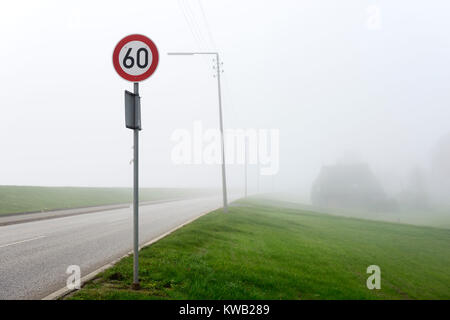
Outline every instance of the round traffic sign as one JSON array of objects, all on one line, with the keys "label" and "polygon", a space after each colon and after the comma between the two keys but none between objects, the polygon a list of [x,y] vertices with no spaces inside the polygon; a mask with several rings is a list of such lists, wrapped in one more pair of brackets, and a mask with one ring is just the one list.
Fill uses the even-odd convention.
[{"label": "round traffic sign", "polygon": [[137,34],[126,36],[126,37],[119,41],[114,50],[113,55],[113,64],[115,69],[120,76],[128,81],[137,82],[145,80],[153,74],[157,67],[159,59],[158,50],[152,40],[145,36]]}]

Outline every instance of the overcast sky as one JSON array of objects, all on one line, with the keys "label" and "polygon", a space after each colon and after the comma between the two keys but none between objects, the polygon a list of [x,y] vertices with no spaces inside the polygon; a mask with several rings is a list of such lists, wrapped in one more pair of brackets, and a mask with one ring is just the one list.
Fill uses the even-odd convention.
[{"label": "overcast sky", "polygon": [[[307,192],[320,167],[346,157],[368,162],[375,172],[399,183],[407,172],[417,165],[427,169],[430,162],[430,152],[440,137],[450,131],[450,5],[448,1],[374,0],[242,1],[198,1],[175,0],[157,1],[17,1],[0,2],[0,99],[2,114],[0,118],[0,184],[29,185],[112,186],[131,186],[132,132],[124,127],[123,89],[132,90],[132,84],[120,78],[112,66],[112,52],[117,42],[126,35],[136,33],[147,35],[157,44],[161,61],[153,76],[142,83],[141,181],[141,186],[220,186],[220,167],[213,165],[176,165],[171,162],[172,134],[176,129],[192,129],[193,121],[200,120],[206,128],[218,128],[217,86],[211,59],[196,56],[178,57],[167,56],[167,52],[180,51],[219,50],[224,63],[223,86],[225,128],[280,129],[280,172],[274,177],[262,177],[263,186]],[[231,165],[228,170],[231,186],[243,186],[243,166]],[[380,10],[379,28],[368,28],[374,7]],[[256,169],[250,168],[250,184],[254,188]]]}]

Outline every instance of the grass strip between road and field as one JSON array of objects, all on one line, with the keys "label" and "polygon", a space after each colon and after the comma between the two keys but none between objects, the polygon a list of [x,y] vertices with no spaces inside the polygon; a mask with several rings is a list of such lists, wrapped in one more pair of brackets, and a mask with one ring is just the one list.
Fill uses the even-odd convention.
[{"label": "grass strip between road and field", "polygon": [[[0,186],[0,215],[29,212],[46,211],[61,209],[69,209],[83,207],[118,204],[129,203],[132,201],[132,188],[101,188],[79,187],[52,187],[30,186]],[[204,189],[170,188],[140,188],[140,202],[148,201],[190,197],[212,194],[212,191]]]},{"label": "grass strip between road and field", "polygon": [[[254,199],[237,201],[226,215],[219,209],[204,216],[140,251],[140,278],[142,289],[136,292],[130,289],[133,276],[133,257],[126,257],[111,268],[101,273],[81,289],[66,298],[71,299],[450,299],[450,230],[340,217],[301,210],[291,203]],[[381,290],[370,290],[366,287],[367,269],[371,265],[378,265],[381,269]]]}]

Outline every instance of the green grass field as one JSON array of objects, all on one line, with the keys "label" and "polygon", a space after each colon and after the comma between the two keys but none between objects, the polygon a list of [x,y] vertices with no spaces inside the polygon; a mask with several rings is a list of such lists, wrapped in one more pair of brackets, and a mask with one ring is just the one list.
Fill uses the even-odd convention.
[{"label": "green grass field", "polygon": [[[5,214],[26,212],[43,211],[100,205],[126,203],[132,201],[132,188],[97,188],[75,187],[46,187],[24,186],[0,186],[0,215]],[[184,197],[195,196],[203,193],[208,194],[206,190],[187,189],[175,188],[141,188],[140,193],[140,201],[145,201]]]},{"label": "green grass field", "polygon": [[[219,210],[211,213],[182,228],[158,242],[142,250],[140,254],[140,275],[142,290],[131,291],[132,271],[132,257],[127,257],[67,298],[72,299],[450,299],[450,230],[341,217],[305,211],[291,203],[252,199],[237,201],[228,214],[224,214]],[[369,265],[378,265],[381,269],[381,290],[368,290],[366,286],[367,277],[366,270]]]}]

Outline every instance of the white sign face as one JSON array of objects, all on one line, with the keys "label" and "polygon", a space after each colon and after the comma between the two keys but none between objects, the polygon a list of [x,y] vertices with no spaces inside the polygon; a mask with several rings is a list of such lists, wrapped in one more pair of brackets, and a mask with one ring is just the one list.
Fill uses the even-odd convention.
[{"label": "white sign face", "polygon": [[119,63],[122,70],[126,73],[133,76],[138,76],[143,74],[150,68],[153,58],[153,56],[149,46],[141,41],[132,41],[123,46],[119,53]]},{"label": "white sign face", "polygon": [[141,81],[147,79],[155,71],[158,64],[159,56],[156,46],[150,39],[142,35],[135,34],[123,38],[116,46],[113,53],[113,63],[114,67],[120,76],[127,80],[135,82]]}]

